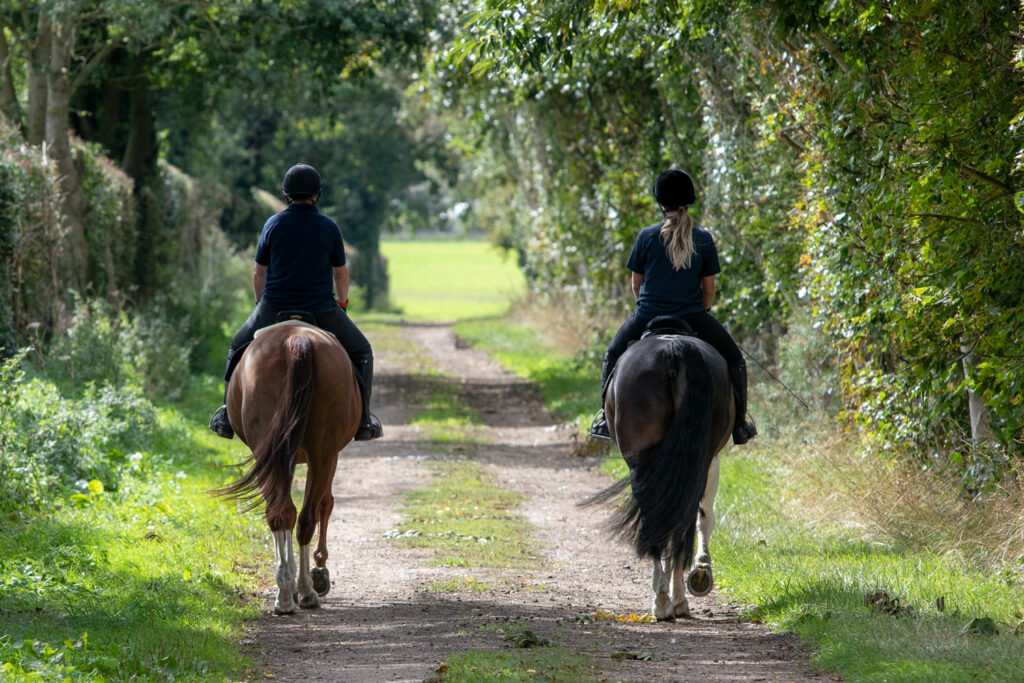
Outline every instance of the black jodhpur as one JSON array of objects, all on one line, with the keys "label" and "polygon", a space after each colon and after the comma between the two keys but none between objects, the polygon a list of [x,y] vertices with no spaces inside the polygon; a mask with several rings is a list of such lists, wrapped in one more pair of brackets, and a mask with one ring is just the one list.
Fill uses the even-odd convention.
[{"label": "black jodhpur", "polygon": [[[369,423],[369,409],[373,375],[373,357],[370,343],[343,309],[333,304],[331,307],[309,312],[315,317],[317,326],[333,334],[345,349],[353,364],[362,395],[362,425]],[[239,349],[253,340],[258,330],[278,322],[277,315],[286,310],[295,310],[294,308],[282,309],[261,300],[231,341],[228,354],[225,375],[225,393],[233,367],[233,360]]]},{"label": "black jodhpur", "polygon": [[[700,338],[711,345],[726,360],[731,383],[733,387],[736,412],[736,429],[753,429],[753,424],[746,428],[747,382],[746,364],[741,351],[726,329],[712,316],[706,310],[690,314],[675,316],[686,322]],[[647,317],[635,312],[621,327],[610,344],[605,355],[602,370],[602,404],[605,397],[612,372],[618,360],[632,342],[640,339],[652,317]],[[739,436],[737,443],[744,442],[743,434],[737,435],[734,429],[734,437]]]}]

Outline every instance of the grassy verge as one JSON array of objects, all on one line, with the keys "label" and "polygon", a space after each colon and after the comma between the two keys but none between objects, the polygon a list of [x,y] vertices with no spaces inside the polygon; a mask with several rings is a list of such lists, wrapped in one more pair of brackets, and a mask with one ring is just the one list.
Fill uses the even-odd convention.
[{"label": "grassy verge", "polygon": [[[407,493],[402,510],[406,518],[398,527],[396,537],[399,542],[412,547],[426,547],[437,550],[439,564],[464,567],[534,567],[537,559],[530,549],[530,526],[512,510],[523,500],[523,495],[500,489],[480,464],[469,461],[430,461],[426,464],[434,476],[430,486]],[[436,587],[440,590],[482,590],[483,585],[471,579]]]},{"label": "grassy verge", "polygon": [[[836,503],[851,501],[830,485],[827,476],[809,479],[799,470],[822,467],[814,450],[824,442],[808,436],[828,422],[823,416],[797,424],[768,392],[768,386],[755,391],[753,405],[761,410],[761,437],[748,448],[724,451],[721,488],[716,504],[718,523],[712,543],[718,588],[727,599],[746,605],[746,618],[798,634],[813,650],[816,664],[851,681],[1018,681],[1024,668],[1024,577],[1021,572],[1024,557],[999,564],[979,560],[985,553],[974,553],[954,543],[901,543],[867,525],[864,510]],[[520,329],[512,322],[500,321],[492,327],[489,323],[461,323],[456,329],[516,373],[539,382],[550,407],[564,415],[587,410],[596,399],[592,373],[582,373],[571,356],[559,352],[537,329]],[[901,503],[897,479],[884,465],[861,461],[856,466],[868,470],[864,480],[892,477],[871,492],[898,516]],[[604,469],[613,478],[627,471],[620,458],[609,458]]]},{"label": "grassy verge", "polygon": [[[177,408],[163,407],[158,414],[159,437],[151,451],[127,455],[127,469],[116,491],[104,490],[98,480],[70,499],[61,499],[39,514],[6,520],[0,535],[0,680],[236,679],[244,675],[253,663],[238,651],[244,622],[259,612],[254,598],[256,559],[269,553],[257,520],[251,515],[240,515],[205,491],[221,484],[233,473],[210,465],[241,460],[242,445],[215,437]],[[216,388],[211,384],[195,404],[216,405]]]}]

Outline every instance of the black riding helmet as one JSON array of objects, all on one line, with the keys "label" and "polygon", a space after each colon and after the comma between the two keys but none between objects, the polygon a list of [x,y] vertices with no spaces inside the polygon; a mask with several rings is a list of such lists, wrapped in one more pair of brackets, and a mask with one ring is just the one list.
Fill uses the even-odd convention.
[{"label": "black riding helmet", "polygon": [[283,194],[294,199],[306,199],[314,196],[320,192],[322,187],[320,174],[312,166],[305,164],[297,164],[288,169],[283,179],[282,188]]},{"label": "black riding helmet", "polygon": [[688,206],[694,204],[696,199],[694,185],[692,179],[685,171],[673,169],[661,173],[655,181],[653,188],[654,197],[664,210],[673,211],[682,206]]}]

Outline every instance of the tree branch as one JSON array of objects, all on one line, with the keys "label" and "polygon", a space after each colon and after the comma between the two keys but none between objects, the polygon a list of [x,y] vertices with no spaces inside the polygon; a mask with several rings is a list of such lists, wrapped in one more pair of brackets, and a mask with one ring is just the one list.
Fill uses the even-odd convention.
[{"label": "tree branch", "polygon": [[958,168],[962,174],[968,177],[987,184],[990,186],[1000,190],[1004,194],[1012,196],[1015,194],[1015,190],[1010,186],[995,178],[964,164],[960,163]]},{"label": "tree branch", "polygon": [[117,49],[121,45],[111,42],[104,45],[82,68],[71,84],[71,93],[76,92],[80,86],[84,84],[86,80],[95,68],[105,60],[113,51]]},{"label": "tree branch", "polygon": [[927,213],[913,213],[911,214],[907,214],[907,217],[914,218],[928,218],[947,221],[960,222],[979,225],[988,225],[981,220],[957,216],[941,214]]},{"label": "tree branch", "polygon": [[792,138],[784,129],[781,129],[775,134],[799,154],[802,155],[807,151],[805,147]]}]

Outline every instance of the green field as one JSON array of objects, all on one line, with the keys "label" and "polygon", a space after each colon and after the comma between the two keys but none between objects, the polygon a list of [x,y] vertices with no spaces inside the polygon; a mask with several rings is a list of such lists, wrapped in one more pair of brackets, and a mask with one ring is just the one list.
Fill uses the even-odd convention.
[{"label": "green field", "polygon": [[501,315],[508,312],[511,302],[525,294],[525,280],[513,256],[484,241],[406,241],[388,240],[381,243],[381,251],[387,259],[390,282],[390,300],[405,319],[417,321],[453,321]]}]

